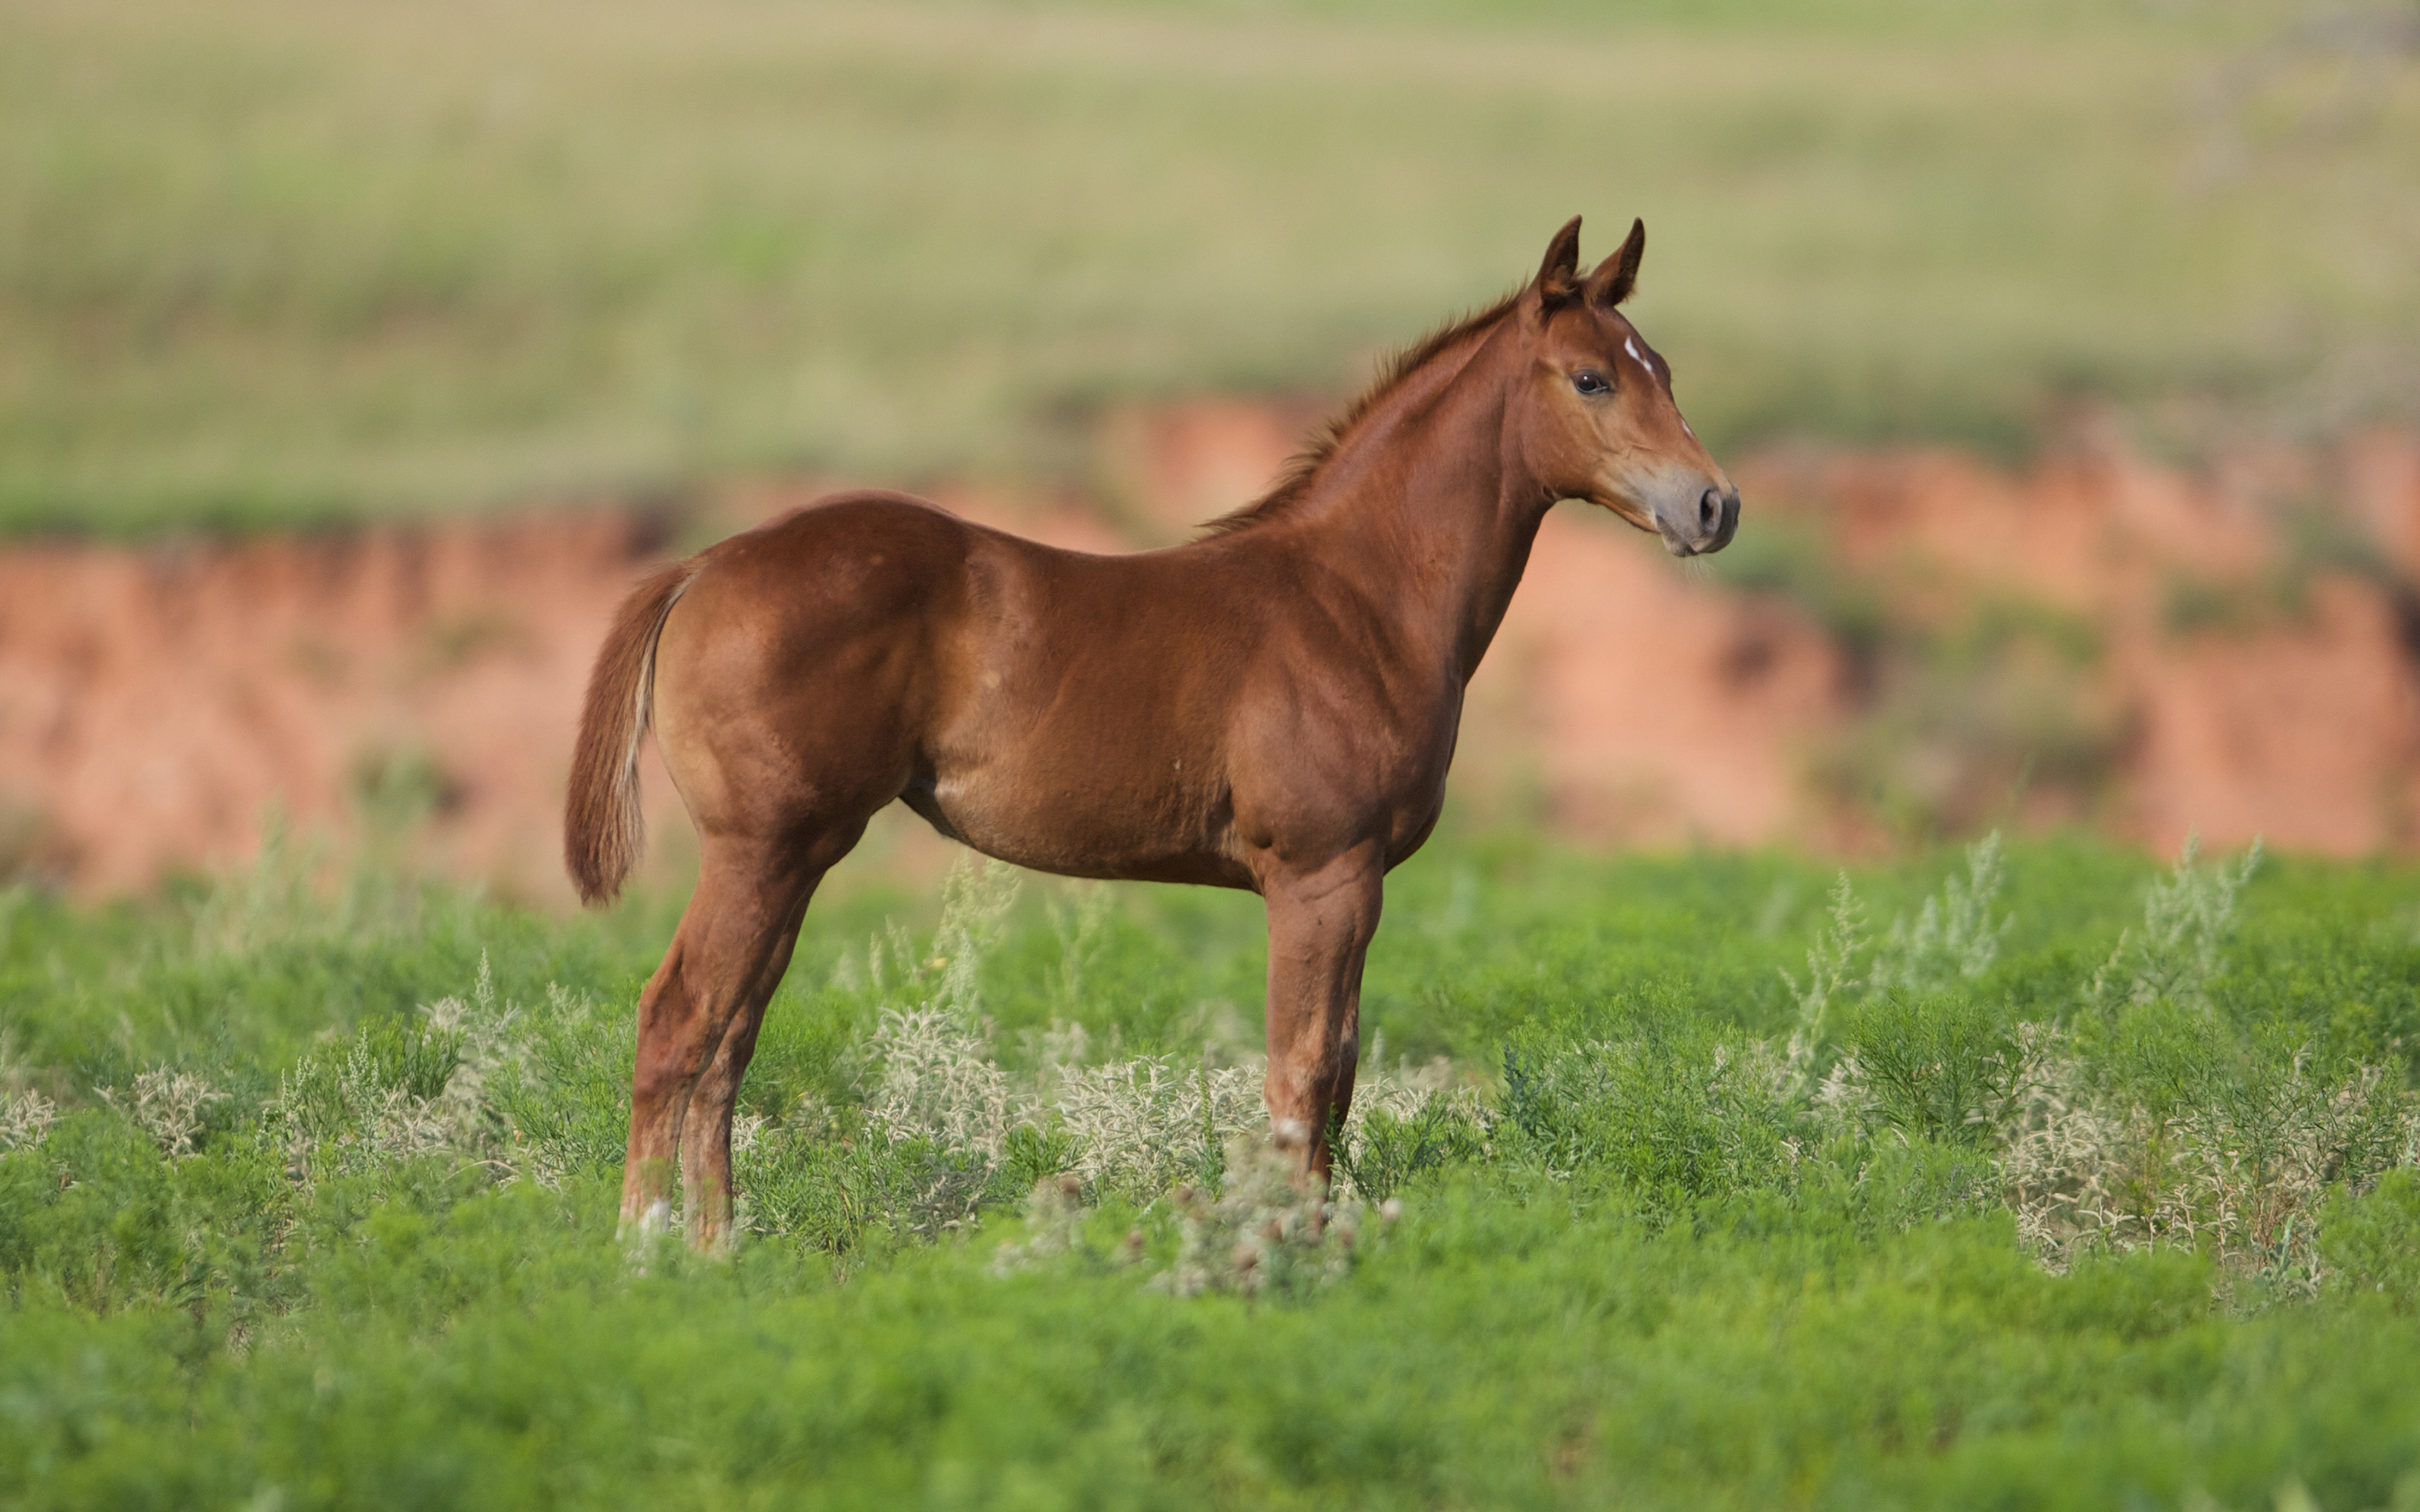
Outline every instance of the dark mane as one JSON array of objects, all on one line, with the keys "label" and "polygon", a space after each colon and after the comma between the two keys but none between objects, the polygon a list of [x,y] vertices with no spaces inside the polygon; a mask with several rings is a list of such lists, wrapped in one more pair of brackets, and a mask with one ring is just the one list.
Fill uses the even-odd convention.
[{"label": "dark mane", "polygon": [[1261,499],[1200,526],[1202,539],[1233,533],[1281,517],[1307,493],[1316,476],[1342,441],[1365,417],[1414,374],[1466,337],[1498,321],[1511,312],[1523,291],[1515,289],[1492,305],[1450,322],[1392,356],[1378,377],[1360,395],[1316,432],[1307,446],[1291,459],[1274,487]]}]

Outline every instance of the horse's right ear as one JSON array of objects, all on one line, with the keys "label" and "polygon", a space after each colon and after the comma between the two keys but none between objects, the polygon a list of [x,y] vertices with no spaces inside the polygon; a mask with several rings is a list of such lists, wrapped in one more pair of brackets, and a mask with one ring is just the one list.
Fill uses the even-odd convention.
[{"label": "horse's right ear", "polygon": [[1578,249],[1581,217],[1575,215],[1560,228],[1550,241],[1536,282],[1542,306],[1550,309],[1571,299],[1577,291]]}]

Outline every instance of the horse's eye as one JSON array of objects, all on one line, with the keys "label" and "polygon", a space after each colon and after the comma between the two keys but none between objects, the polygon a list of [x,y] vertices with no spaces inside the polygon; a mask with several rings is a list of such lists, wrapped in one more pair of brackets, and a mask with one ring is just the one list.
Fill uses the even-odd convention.
[{"label": "horse's eye", "polygon": [[1572,375],[1572,381],[1577,392],[1584,395],[1597,395],[1611,392],[1611,386],[1604,375],[1594,369],[1583,369]]}]

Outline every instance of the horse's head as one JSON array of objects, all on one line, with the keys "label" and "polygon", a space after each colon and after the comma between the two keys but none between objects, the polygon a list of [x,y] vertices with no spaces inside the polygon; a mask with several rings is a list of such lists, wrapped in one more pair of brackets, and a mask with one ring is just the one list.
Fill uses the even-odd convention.
[{"label": "horse's head", "polygon": [[1669,367],[1617,308],[1634,289],[1644,244],[1643,223],[1637,222],[1620,250],[1583,278],[1578,270],[1578,217],[1555,234],[1537,279],[1520,297],[1520,316],[1531,343],[1520,425],[1532,473],[1559,498],[1581,498],[1604,506],[1640,529],[1655,531],[1674,555],[1689,556],[1721,549],[1733,537],[1739,514],[1739,494],[1682,418],[1671,393]]}]

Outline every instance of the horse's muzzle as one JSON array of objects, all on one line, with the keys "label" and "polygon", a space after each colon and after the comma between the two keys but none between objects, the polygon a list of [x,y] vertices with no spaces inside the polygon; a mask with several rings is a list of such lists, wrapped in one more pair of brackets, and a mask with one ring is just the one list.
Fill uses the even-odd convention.
[{"label": "horse's muzzle", "polygon": [[1737,488],[1709,486],[1699,495],[1688,528],[1676,530],[1667,526],[1663,532],[1668,548],[1675,556],[1687,557],[1719,551],[1729,544],[1736,532],[1740,505]]}]

